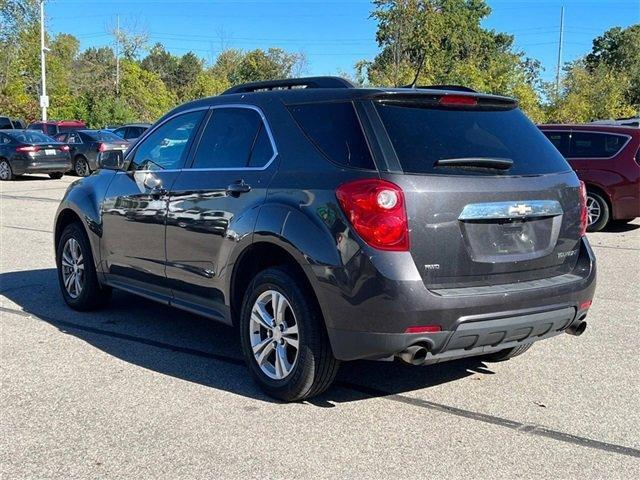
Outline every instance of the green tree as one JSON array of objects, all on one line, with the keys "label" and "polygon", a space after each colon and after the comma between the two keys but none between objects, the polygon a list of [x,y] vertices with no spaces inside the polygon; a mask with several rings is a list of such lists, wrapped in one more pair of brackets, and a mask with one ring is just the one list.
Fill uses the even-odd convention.
[{"label": "green tree", "polygon": [[513,36],[482,28],[481,23],[492,11],[484,0],[374,0],[375,8],[371,16],[379,22],[376,38],[381,50],[372,62],[362,61],[356,64],[357,78],[370,84],[385,86],[444,84],[461,84],[486,92],[516,96],[521,102],[523,109],[536,120],[541,120],[544,113],[540,106],[538,94],[539,80],[539,63],[523,57],[522,52],[513,51]]}]

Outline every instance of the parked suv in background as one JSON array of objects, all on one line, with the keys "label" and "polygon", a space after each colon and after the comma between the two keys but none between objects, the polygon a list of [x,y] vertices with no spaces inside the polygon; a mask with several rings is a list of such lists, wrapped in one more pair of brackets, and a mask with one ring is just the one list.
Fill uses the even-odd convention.
[{"label": "parked suv in background", "polygon": [[78,120],[61,120],[57,121],[40,122],[42,121],[31,123],[28,127],[29,130],[38,130],[52,137],[60,133],[72,131],[86,128],[86,124],[82,121]]},{"label": "parked suv in background", "polygon": [[588,231],[601,231],[610,221],[627,222],[640,216],[640,128],[589,124],[587,125],[541,125],[540,128],[567,160],[587,187]]},{"label": "parked suv in background", "polygon": [[123,151],[128,148],[129,142],[123,139],[111,132],[104,130],[78,130],[73,132],[63,133],[55,136],[56,140],[68,144],[72,161],[72,170],[79,176],[88,176],[95,170],[99,168],[98,163],[98,156],[101,151],[118,149]]},{"label": "parked suv in background", "polygon": [[126,140],[132,143],[136,141],[152,124],[140,123],[136,124],[132,124],[119,127],[113,130],[112,129],[113,133]]},{"label": "parked suv in background", "polygon": [[509,98],[456,90],[357,88],[342,78],[322,77],[239,85],[219,96],[187,103],[164,116],[127,152],[102,152],[100,172],[71,185],[58,209],[54,236],[61,293],[70,308],[85,310],[104,305],[114,287],[239,327],[242,347],[251,374],[268,394],[291,402],[316,395],[330,386],[341,360],[400,358],[416,366],[477,355],[490,360],[503,360],[525,352],[533,342],[563,333],[582,334],[595,286],[595,259],[585,235],[586,201],[580,181],[560,154]]}]

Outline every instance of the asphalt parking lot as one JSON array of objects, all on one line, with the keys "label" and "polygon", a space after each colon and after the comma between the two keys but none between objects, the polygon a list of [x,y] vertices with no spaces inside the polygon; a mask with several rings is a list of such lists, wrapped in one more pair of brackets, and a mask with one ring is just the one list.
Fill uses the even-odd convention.
[{"label": "asphalt parking lot", "polygon": [[52,243],[53,215],[71,177],[51,181],[45,176],[0,183],[0,314],[1,424],[0,474],[3,479],[34,478],[375,478],[640,478],[640,221],[589,236],[599,261],[598,287],[584,336],[563,335],[538,344],[526,354],[508,362],[489,364],[474,359],[418,368],[397,363],[359,362],[343,365],[335,386],[322,396],[302,404],[280,404],[269,399],[249,380],[233,329],[126,294],[117,292],[108,310],[79,314],[67,308],[58,292]]}]

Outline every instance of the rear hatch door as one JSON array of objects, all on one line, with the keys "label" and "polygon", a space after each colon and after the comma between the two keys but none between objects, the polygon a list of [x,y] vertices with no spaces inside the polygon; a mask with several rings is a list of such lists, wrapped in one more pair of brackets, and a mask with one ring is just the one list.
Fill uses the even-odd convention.
[{"label": "rear hatch door", "polygon": [[579,248],[580,224],[579,181],[559,152],[511,101],[463,94],[453,96],[453,103],[441,104],[439,95],[421,95],[414,97],[375,100],[374,104],[392,150],[389,164],[402,172],[382,172],[382,177],[397,184],[404,190],[410,230],[411,254],[424,281],[430,287],[444,288],[521,282],[569,273],[575,265]]}]

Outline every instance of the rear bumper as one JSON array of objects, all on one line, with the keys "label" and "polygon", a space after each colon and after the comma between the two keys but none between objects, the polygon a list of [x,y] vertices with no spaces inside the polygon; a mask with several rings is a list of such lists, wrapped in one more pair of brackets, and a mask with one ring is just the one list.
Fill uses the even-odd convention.
[{"label": "rear bumper", "polygon": [[63,173],[67,171],[71,168],[71,160],[64,160],[62,161],[32,162],[27,163],[23,165],[21,171],[15,172],[16,173]]},{"label": "rear bumper", "polygon": [[[398,354],[410,346],[418,344],[425,346],[429,351],[426,363],[432,363],[501,350],[555,336],[586,315],[586,311],[580,310],[580,305],[593,298],[596,282],[595,256],[585,238],[582,243],[576,269],[569,275],[517,284],[453,289],[449,292],[428,290],[422,281],[387,281],[379,296],[356,303],[353,298],[338,296],[327,287],[320,289],[320,299],[334,355],[342,360],[383,358]],[[424,334],[404,333],[409,326],[440,325],[442,332]]]}]

